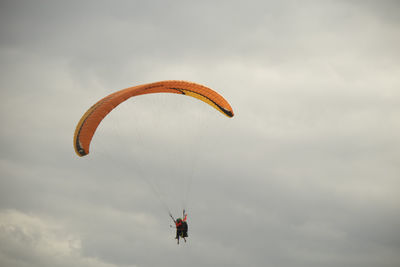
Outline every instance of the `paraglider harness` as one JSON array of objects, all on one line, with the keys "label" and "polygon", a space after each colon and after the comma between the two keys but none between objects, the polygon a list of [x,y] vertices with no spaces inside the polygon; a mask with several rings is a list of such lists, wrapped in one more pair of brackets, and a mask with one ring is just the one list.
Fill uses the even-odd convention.
[{"label": "paraglider harness", "polygon": [[185,210],[183,210],[183,219],[179,218],[176,221],[170,212],[170,214],[169,214],[173,221],[174,221],[176,229],[176,234],[177,244],[179,244],[179,238],[183,238],[186,243],[186,237],[188,237],[188,233],[187,235],[188,229],[188,225],[186,221],[187,217],[187,215],[185,212]]}]

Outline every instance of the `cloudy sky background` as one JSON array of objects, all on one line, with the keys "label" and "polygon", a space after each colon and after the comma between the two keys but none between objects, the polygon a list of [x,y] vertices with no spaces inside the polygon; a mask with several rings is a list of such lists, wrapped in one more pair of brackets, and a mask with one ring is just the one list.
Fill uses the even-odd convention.
[{"label": "cloudy sky background", "polygon": [[[172,266],[187,264],[197,266],[400,266],[400,234],[400,122],[400,4],[395,1],[241,1],[0,1],[0,84],[1,88],[0,173],[0,266]],[[206,85],[220,92],[233,106],[236,117],[229,119],[195,99],[167,95],[137,98],[121,106],[106,118],[93,140],[92,153],[83,159],[74,155],[72,136],[77,122],[86,109],[102,97],[116,90],[139,84],[168,79],[188,80]],[[165,203],[177,217],[184,203],[189,213],[189,242],[177,247]]]}]

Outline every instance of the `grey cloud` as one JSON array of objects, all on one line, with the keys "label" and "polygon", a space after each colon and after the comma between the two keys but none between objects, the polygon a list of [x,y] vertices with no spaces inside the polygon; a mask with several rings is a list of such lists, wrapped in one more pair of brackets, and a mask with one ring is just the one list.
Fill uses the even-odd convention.
[{"label": "grey cloud", "polygon": [[[188,264],[195,266],[398,266],[400,261],[398,227],[399,126],[398,29],[397,2],[359,1],[314,1],[271,3],[263,1],[146,1],[123,1],[116,4],[106,1],[64,2],[50,1],[2,1],[0,11],[0,83],[1,89],[0,212],[0,263],[9,266],[172,266]],[[196,100],[173,96],[158,96],[133,99],[112,112],[97,131],[88,157],[78,158],[73,152],[72,137],[75,126],[83,112],[105,94],[130,86],[165,79],[183,79],[206,84],[230,100],[236,116],[229,120]],[[189,242],[177,247],[166,208],[158,199],[160,195],[167,200],[174,215],[180,215],[185,186],[191,188],[186,202],[189,214]],[[57,259],[57,245],[67,249],[69,235],[81,245]],[[159,196],[152,187],[152,182],[162,189]],[[22,241],[33,236],[32,243]]]}]

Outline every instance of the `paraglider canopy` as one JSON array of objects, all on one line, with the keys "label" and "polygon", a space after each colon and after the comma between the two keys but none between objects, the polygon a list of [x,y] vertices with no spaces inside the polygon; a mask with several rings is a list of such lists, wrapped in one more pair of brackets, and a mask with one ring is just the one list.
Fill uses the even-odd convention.
[{"label": "paraglider canopy", "polygon": [[171,81],[163,81],[140,85],[124,89],[113,93],[101,99],[91,107],[90,107],[77,124],[74,136],[74,147],[77,155],[82,157],[88,154],[91,141],[98,126],[105,117],[109,113],[121,103],[132,97],[140,95],[158,93],[172,93],[190,96],[198,99],[208,104],[228,117],[233,117],[234,113],[229,103],[219,94],[213,90],[205,86],[191,82],[170,80]]}]

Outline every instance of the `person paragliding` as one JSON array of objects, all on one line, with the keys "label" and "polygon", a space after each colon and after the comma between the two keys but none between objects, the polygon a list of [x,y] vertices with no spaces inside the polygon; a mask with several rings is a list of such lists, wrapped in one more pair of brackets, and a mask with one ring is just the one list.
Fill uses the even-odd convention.
[{"label": "person paragliding", "polygon": [[[85,112],[76,126],[73,139],[73,146],[77,155],[83,157],[88,155],[92,140],[97,128],[99,127],[104,118],[118,106],[130,98],[142,95],[163,93],[167,93],[190,96],[199,100],[209,105],[226,116],[230,118],[234,116],[234,112],[229,102],[224,97],[214,90],[203,85],[186,81],[172,80],[168,80],[138,85],[120,90],[112,93],[100,99]],[[176,220],[169,214],[176,226],[176,236],[177,242],[179,245],[179,239],[183,238],[185,242],[188,235],[187,215],[183,209],[183,217]],[[187,154],[191,153],[188,150]]]},{"label": "person paragliding", "polygon": [[185,212],[185,210],[183,210],[183,219],[181,218],[179,218],[175,220],[171,214],[170,215],[174,222],[176,227],[176,234],[177,244],[179,244],[179,239],[182,238],[183,238],[186,243],[186,237],[188,237],[188,228],[187,219],[187,215]]}]

